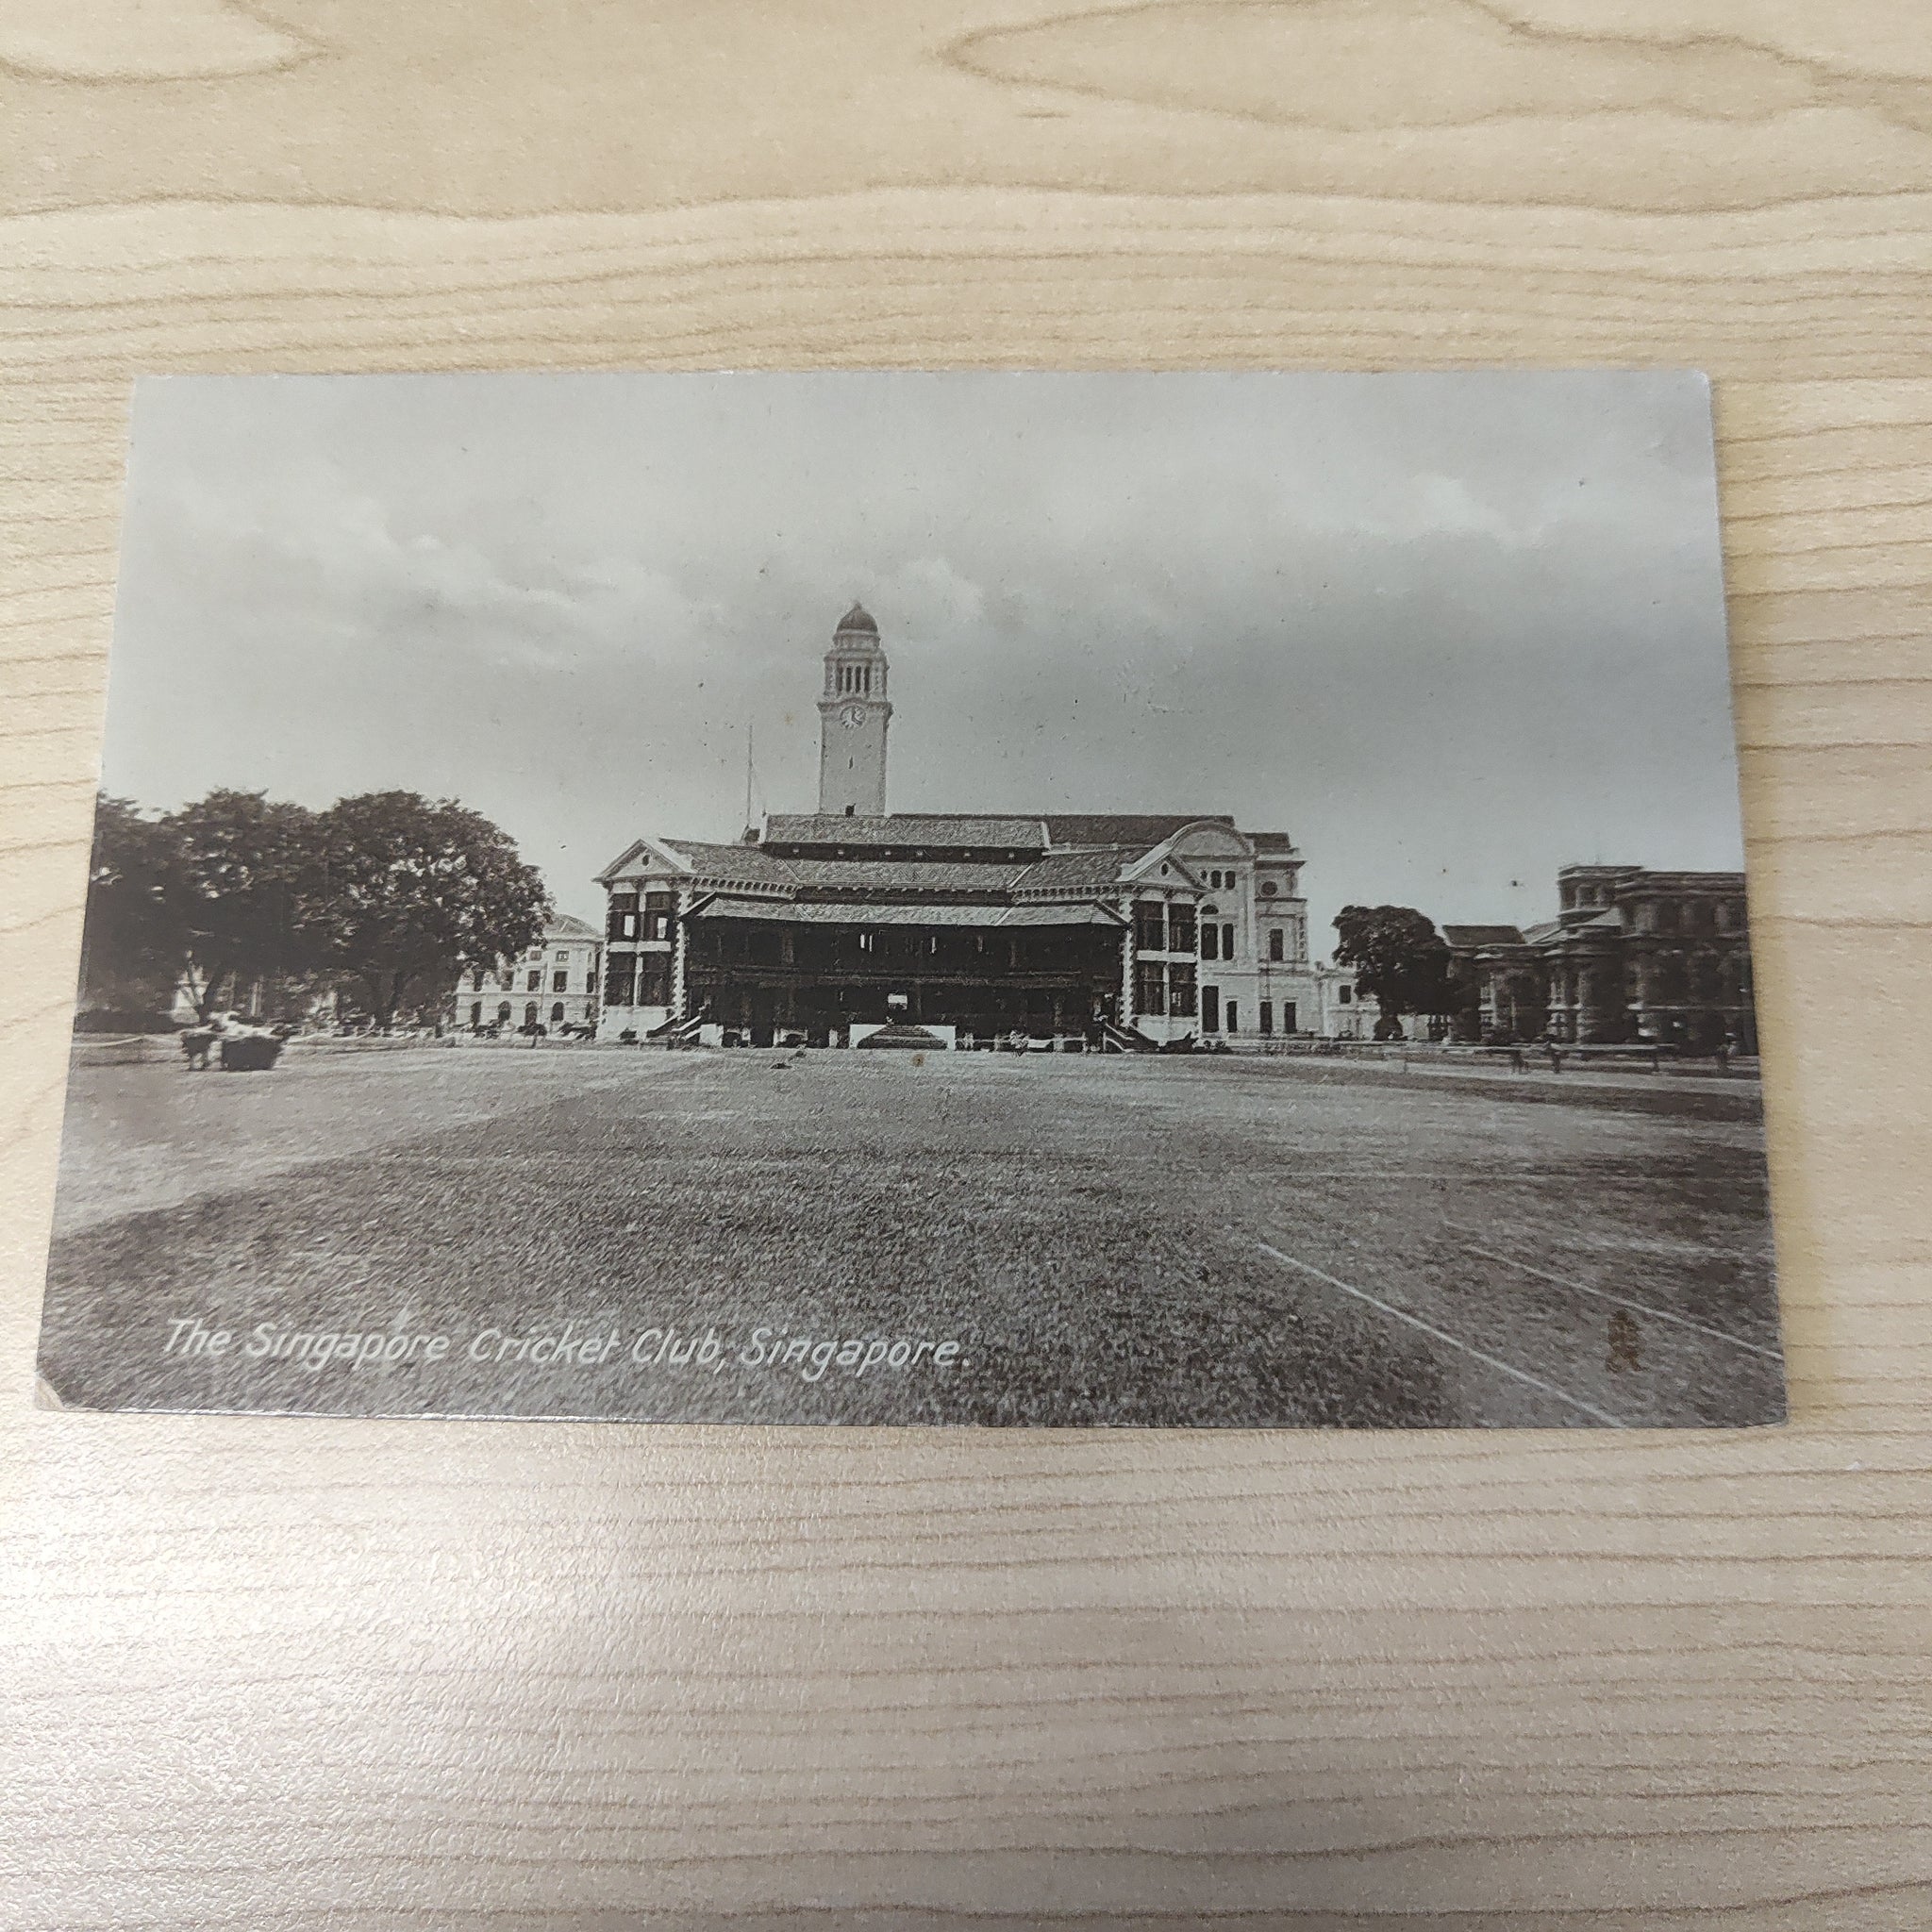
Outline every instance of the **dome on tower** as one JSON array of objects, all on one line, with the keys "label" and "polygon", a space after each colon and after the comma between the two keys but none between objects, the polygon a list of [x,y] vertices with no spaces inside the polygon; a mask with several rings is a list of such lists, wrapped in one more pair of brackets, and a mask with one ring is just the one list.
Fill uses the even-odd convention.
[{"label": "dome on tower", "polygon": [[876,640],[879,634],[877,624],[859,603],[856,602],[840,623],[834,635],[841,637],[850,634],[858,634]]}]

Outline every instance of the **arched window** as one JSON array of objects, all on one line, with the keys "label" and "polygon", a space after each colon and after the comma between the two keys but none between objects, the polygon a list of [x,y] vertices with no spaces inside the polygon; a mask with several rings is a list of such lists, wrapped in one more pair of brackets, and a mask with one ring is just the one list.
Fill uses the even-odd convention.
[{"label": "arched window", "polygon": [[510,1022],[512,1015],[512,1009],[510,1004],[507,1002],[499,1003],[497,1013],[497,1022],[499,1025],[507,1024]]},{"label": "arched window", "polygon": [[564,1021],[565,1011],[562,1002],[552,1005],[550,1019],[552,1024],[559,1024]]},{"label": "arched window", "polygon": [[532,1002],[525,1005],[524,1019],[524,1024],[527,1026],[535,1026],[538,1023],[538,1008],[536,1003]]}]

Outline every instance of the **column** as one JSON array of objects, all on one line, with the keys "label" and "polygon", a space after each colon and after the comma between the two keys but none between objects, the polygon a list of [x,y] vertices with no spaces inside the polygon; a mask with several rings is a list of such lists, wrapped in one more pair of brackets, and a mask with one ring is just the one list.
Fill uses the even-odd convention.
[{"label": "column", "polygon": [[680,886],[675,895],[672,932],[673,944],[670,996],[671,1019],[675,1022],[687,1018],[687,943],[685,919],[689,893]]}]

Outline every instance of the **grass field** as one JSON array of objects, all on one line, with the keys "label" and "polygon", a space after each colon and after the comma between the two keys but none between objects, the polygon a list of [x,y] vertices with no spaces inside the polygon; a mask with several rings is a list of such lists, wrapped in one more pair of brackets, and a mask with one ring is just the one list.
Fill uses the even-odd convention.
[{"label": "grass field", "polygon": [[1250,1059],[427,1049],[355,1056],[296,1051],[270,1074],[188,1074],[175,1064],[75,1065],[69,1103],[42,1369],[61,1400],[87,1407],[616,1415],[713,1421],[1391,1425],[1740,1424],[1778,1420],[1784,1406],[1756,1082],[1537,1074],[1452,1074],[1379,1066]]}]

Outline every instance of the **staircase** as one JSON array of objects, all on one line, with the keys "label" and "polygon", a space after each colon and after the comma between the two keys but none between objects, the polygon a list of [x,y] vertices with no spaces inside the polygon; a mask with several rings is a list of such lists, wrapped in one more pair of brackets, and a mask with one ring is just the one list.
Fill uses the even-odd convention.
[{"label": "staircase", "polygon": [[858,1049],[944,1051],[947,1043],[944,1039],[910,1023],[894,1021],[862,1038],[858,1043]]},{"label": "staircase", "polygon": [[1121,1024],[1111,1020],[1104,1020],[1102,1024],[1101,1050],[1105,1053],[1152,1053],[1160,1051],[1159,1043],[1136,1028]]},{"label": "staircase", "polygon": [[705,1024],[709,1009],[706,1008],[683,1020],[672,1020],[647,1033],[645,1038],[649,1042],[674,1048],[693,1046],[697,1043],[700,1028]]}]

